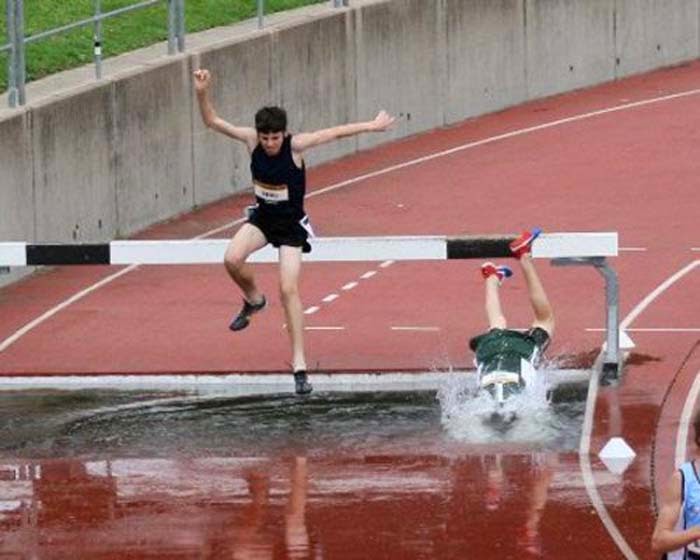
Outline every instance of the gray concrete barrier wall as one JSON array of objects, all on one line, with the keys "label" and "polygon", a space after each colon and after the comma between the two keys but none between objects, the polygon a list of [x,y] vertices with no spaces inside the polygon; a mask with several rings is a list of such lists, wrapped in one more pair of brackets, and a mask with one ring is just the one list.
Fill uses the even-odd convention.
[{"label": "gray concrete barrier wall", "polygon": [[187,57],[177,57],[154,65],[146,72],[140,71],[117,77],[113,84],[114,100],[115,138],[113,152],[115,156],[114,173],[118,222],[116,235],[124,236],[144,228],[156,221],[160,221],[192,208],[195,202],[192,167],[192,148],[191,81]]},{"label": "gray concrete barrier wall", "polygon": [[214,75],[212,97],[219,115],[235,124],[252,127],[255,110],[266,104],[283,104],[288,110],[290,131],[309,130],[355,120],[371,119],[382,107],[401,117],[392,132],[346,140],[310,153],[308,161],[313,164],[392,140],[540,97],[699,57],[700,0],[352,0],[350,9],[314,7],[271,19],[271,25],[260,31],[248,22],[228,29],[216,43],[202,44],[188,54],[139,64],[138,68],[41,100],[31,100],[26,109],[0,110],[0,237],[4,240],[51,241],[95,241],[128,235],[145,226],[250,187],[249,160],[244,146],[203,127],[193,92],[191,74],[196,67],[208,67]]},{"label": "gray concrete barrier wall", "polygon": [[0,120],[0,240],[7,241],[30,239],[34,236],[35,219],[34,212],[34,194],[32,186],[32,160],[30,111],[22,109]]},{"label": "gray concrete barrier wall", "polygon": [[[34,104],[31,109],[32,123],[33,181],[36,225],[35,230],[36,239],[42,241],[89,241],[110,239],[116,231],[115,161],[117,157],[114,141],[115,129],[112,84],[105,82],[83,87],[78,92]],[[32,189],[31,183],[24,188]]]},{"label": "gray concrete barrier wall", "polygon": [[660,67],[679,63],[699,56],[700,32],[699,28],[700,12],[700,2],[692,0],[617,0],[616,41],[616,54],[617,76],[622,77]]},{"label": "gray concrete barrier wall", "polygon": [[[0,118],[0,241],[20,241],[34,238],[35,223],[34,204],[34,195],[32,184],[31,113],[25,109],[20,109],[13,114]],[[31,269],[17,269],[8,274],[0,274],[0,287],[15,281],[27,274]]]},{"label": "gray concrete barrier wall", "polygon": [[609,0],[526,0],[526,68],[529,98],[538,98],[610,80],[615,77],[614,52],[614,3]]},{"label": "gray concrete barrier wall", "polygon": [[386,0],[360,3],[355,13],[356,21],[356,54],[357,96],[356,100],[358,119],[372,118],[382,107],[401,118],[389,134],[367,135],[358,138],[360,148],[367,148],[394,138],[398,138],[437,127],[444,123],[443,105],[445,78],[445,62],[444,49],[438,49],[443,42],[443,34],[439,26],[442,2],[419,0]]},{"label": "gray concrete barrier wall", "polygon": [[525,11],[522,0],[446,0],[446,32],[447,82],[444,109],[446,122],[451,123],[470,117],[497,110],[527,100]]}]

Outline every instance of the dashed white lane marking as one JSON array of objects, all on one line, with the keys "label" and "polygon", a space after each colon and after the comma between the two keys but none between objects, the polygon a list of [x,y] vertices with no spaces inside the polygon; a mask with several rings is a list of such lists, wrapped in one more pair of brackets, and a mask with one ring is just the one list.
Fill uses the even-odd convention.
[{"label": "dashed white lane marking", "polygon": [[307,326],[303,328],[305,329],[303,330],[313,331],[341,331],[345,330],[345,327],[341,326]]},{"label": "dashed white lane marking", "polygon": [[439,331],[441,327],[431,326],[390,326],[391,330],[396,331],[417,331],[430,332]]},{"label": "dashed white lane marking", "polygon": [[[322,303],[329,303],[339,298],[340,294],[332,293],[322,298]],[[347,291],[351,290],[360,285],[358,281],[347,282],[340,290]],[[374,276],[377,272],[376,270],[372,270],[362,274],[359,278],[365,280]],[[306,310],[305,313],[308,314],[314,313],[320,309],[319,305]]]},{"label": "dashed white lane marking", "polygon": [[304,314],[308,315],[316,313],[318,310],[319,312],[320,307],[316,306],[314,306],[307,308],[304,312]]},{"label": "dashed white lane marking", "polygon": [[[686,97],[700,93],[700,88],[677,93],[610,107],[508,132],[479,140],[470,142],[448,149],[417,158],[345,180],[314,191],[306,195],[307,199],[376,177],[473,148],[563,125],[580,121],[607,114]],[[109,283],[114,279],[138,267],[133,266],[92,285],[59,304],[24,326],[0,343],[0,353],[6,349],[20,338],[57,313],[88,294]],[[245,218],[240,218],[192,238],[203,239],[224,231],[243,222]],[[392,265],[394,261],[386,261],[378,265],[382,268]]]},{"label": "dashed white lane marking", "polygon": [[679,468],[686,459],[686,448],[688,437],[688,430],[692,414],[695,408],[695,404],[700,393],[700,372],[698,372],[684,403],[679,423],[676,441],[675,468]]},{"label": "dashed white lane marking", "polygon": [[647,251],[647,248],[643,247],[620,247],[619,250],[621,252],[643,252]]},{"label": "dashed white lane marking", "polygon": [[[696,332],[700,332],[700,328],[685,328],[663,327],[657,328],[630,328],[624,329],[628,332],[658,332],[662,333],[664,332],[673,333]],[[604,332],[608,329],[602,328],[587,328],[584,330],[591,332]]]}]

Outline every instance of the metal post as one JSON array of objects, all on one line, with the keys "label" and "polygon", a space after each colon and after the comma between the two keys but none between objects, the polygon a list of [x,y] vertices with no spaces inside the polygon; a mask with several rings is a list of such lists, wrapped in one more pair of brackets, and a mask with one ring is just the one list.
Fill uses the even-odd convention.
[{"label": "metal post", "polygon": [[102,78],[102,25],[100,17],[101,13],[101,0],[94,0],[95,10],[95,19],[94,42],[94,52],[95,72],[95,76],[98,80]]},{"label": "metal post", "polygon": [[168,55],[175,55],[176,36],[175,38],[176,30],[176,4],[177,0],[168,0],[168,47],[167,49]]},{"label": "metal post", "polygon": [[15,0],[15,13],[14,15],[15,29],[14,33],[15,45],[14,49],[15,53],[15,84],[18,96],[17,100],[20,106],[26,104],[26,91],[25,86],[26,78],[25,55],[24,9],[23,0]]},{"label": "metal post", "polygon": [[604,278],[606,283],[607,329],[607,340],[606,351],[603,368],[602,382],[608,382],[617,379],[619,367],[619,319],[618,315],[619,289],[619,285],[616,273],[603,258],[603,263],[596,263],[595,266],[598,271]]},{"label": "metal post", "polygon": [[618,379],[620,366],[619,321],[618,313],[619,305],[619,285],[616,273],[608,264],[604,257],[583,257],[579,258],[558,258],[552,259],[552,265],[557,266],[586,265],[593,266],[604,277],[606,285],[606,346],[601,379],[601,383],[606,384]]},{"label": "metal post", "polygon": [[8,43],[11,47],[7,65],[8,79],[8,102],[10,107],[13,108],[17,105],[17,92],[15,71],[16,65],[16,41],[15,36],[16,32],[15,25],[15,0],[6,0],[6,19]]},{"label": "metal post", "polygon": [[178,51],[182,54],[185,50],[185,0],[177,0],[177,26],[176,31],[177,37]]},{"label": "metal post", "polygon": [[258,28],[261,29],[264,27],[264,0],[257,0],[257,10]]}]

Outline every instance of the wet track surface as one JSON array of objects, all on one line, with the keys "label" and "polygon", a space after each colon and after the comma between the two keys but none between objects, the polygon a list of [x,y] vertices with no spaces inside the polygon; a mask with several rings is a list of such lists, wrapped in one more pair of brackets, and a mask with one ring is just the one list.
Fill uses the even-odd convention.
[{"label": "wet track surface", "polygon": [[[464,397],[464,387],[446,387],[437,393],[322,393],[303,399],[283,395],[260,397],[224,397],[101,392],[4,394],[0,399],[0,423],[12,428],[0,447],[1,553],[20,558],[126,558],[134,556],[153,558],[313,558],[424,557],[463,558],[466,548],[482,558],[495,549],[504,557],[540,556],[549,545],[542,532],[546,502],[554,500],[573,513],[588,506],[581,496],[576,452],[584,406],[580,400],[538,407],[524,403],[518,419],[506,428],[492,424],[485,400]],[[481,528],[487,522],[491,533],[507,529],[510,537],[495,543]],[[519,423],[530,426],[518,433],[530,435],[531,441],[513,441]]]}]

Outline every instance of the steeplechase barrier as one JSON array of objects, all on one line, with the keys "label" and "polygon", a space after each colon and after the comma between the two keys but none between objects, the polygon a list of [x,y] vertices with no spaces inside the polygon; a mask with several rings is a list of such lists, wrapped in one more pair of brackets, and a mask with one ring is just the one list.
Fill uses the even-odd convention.
[{"label": "steeplechase barrier", "polygon": [[[54,265],[160,265],[221,263],[230,239],[198,239],[194,240],[125,240],[102,243],[81,243],[75,244],[49,243],[0,242],[0,268]],[[505,258],[512,257],[509,246],[515,235],[466,235],[458,236],[323,237],[310,239],[314,251],[304,256],[306,262],[323,262],[476,259]],[[603,380],[610,380],[618,375],[620,363],[619,322],[619,287],[617,275],[606,259],[618,255],[618,232],[543,233],[533,244],[533,257],[550,259],[554,266],[592,266],[604,277],[606,292],[606,344],[603,365]],[[277,262],[276,249],[268,246],[250,256],[249,262],[262,263]]]}]

